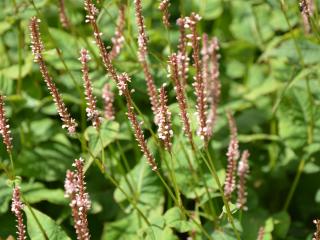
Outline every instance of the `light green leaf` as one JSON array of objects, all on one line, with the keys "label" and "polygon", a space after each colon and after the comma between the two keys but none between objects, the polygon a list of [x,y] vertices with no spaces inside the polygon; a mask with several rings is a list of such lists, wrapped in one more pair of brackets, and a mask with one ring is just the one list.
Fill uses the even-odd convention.
[{"label": "light green leaf", "polygon": [[[137,201],[137,205],[140,209],[147,210],[153,210],[158,207],[161,200],[163,198],[162,193],[163,190],[158,177],[152,170],[144,158],[142,158],[138,164],[125,176],[127,177],[122,177],[120,181],[120,185],[121,191],[118,187],[114,193],[114,197],[117,202],[123,202],[127,200],[127,195]],[[122,193],[123,190],[126,194]]]},{"label": "light green leaf", "polygon": [[29,235],[32,240],[41,240],[45,239],[54,240],[71,240],[67,235],[55,221],[48,216],[41,212],[33,208],[25,206],[24,210],[26,214],[27,218],[27,230]]},{"label": "light green leaf", "polygon": [[178,207],[174,207],[170,209],[165,213],[164,218],[166,222],[166,225],[175,229],[179,232],[184,232],[191,231],[193,226],[192,225],[191,223],[183,219],[183,216],[180,209]]}]

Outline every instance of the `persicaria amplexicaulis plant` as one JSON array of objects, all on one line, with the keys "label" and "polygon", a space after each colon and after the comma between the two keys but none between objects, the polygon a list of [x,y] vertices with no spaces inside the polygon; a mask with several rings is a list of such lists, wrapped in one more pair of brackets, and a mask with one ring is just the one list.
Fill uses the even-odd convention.
[{"label": "persicaria amplexicaulis plant", "polygon": [[91,81],[89,77],[89,70],[88,63],[90,59],[89,53],[86,49],[82,49],[80,53],[81,55],[82,56],[78,59],[81,61],[82,66],[82,70],[85,93],[87,105],[86,111],[88,119],[92,121],[93,127],[98,128],[101,124],[100,118],[100,114],[96,106],[96,99],[93,93]]},{"label": "persicaria amplexicaulis plant", "polygon": [[4,143],[8,152],[11,152],[13,146],[12,145],[12,139],[11,134],[10,127],[7,121],[5,110],[5,104],[4,102],[5,98],[4,96],[0,94],[0,133],[2,137]]},{"label": "persicaria amplexicaulis plant", "polygon": [[26,228],[23,219],[23,211],[24,205],[21,200],[21,195],[20,188],[19,186],[15,186],[13,189],[12,200],[11,210],[14,214],[16,218],[17,226],[16,225],[17,231],[17,240],[25,240],[26,238]]},{"label": "persicaria amplexicaulis plant", "polygon": [[62,128],[66,128],[70,134],[75,133],[77,125],[76,121],[71,117],[57,88],[52,79],[50,75],[47,67],[44,61],[42,52],[44,51],[44,46],[41,39],[40,35],[39,26],[40,20],[35,17],[32,17],[29,25],[31,40],[31,47],[34,58],[34,62],[38,63],[40,70],[48,89],[52,96],[56,106],[57,111],[63,123]]},{"label": "persicaria amplexicaulis plant", "polygon": [[[249,226],[256,233],[250,237],[262,240],[273,233],[277,239],[277,231],[271,232],[267,223],[258,221],[251,226],[244,225],[255,210],[251,203],[258,203],[247,194],[255,191],[261,203],[260,185],[267,187],[272,174],[266,175],[269,169],[253,169],[270,157],[273,171],[284,163],[280,161],[273,161],[275,156],[280,158],[293,151],[297,156],[304,150],[291,145],[281,134],[276,138],[277,129],[289,125],[292,115],[282,123],[282,102],[292,103],[290,93],[297,86],[293,84],[279,101],[279,108],[269,134],[268,117],[250,119],[250,124],[243,121],[266,108],[271,103],[264,98],[281,95],[281,84],[267,92],[260,91],[259,81],[274,76],[274,65],[279,63],[277,54],[259,56],[267,49],[275,53],[289,41],[290,33],[280,38],[282,32],[293,32],[299,37],[297,47],[312,45],[317,40],[311,30],[316,30],[317,7],[312,0],[299,0],[294,5],[309,38],[305,39],[296,18],[292,20],[291,11],[288,19],[292,26],[274,26],[275,22],[267,23],[268,37],[263,24],[252,17],[257,26],[249,30],[246,19],[252,13],[238,14],[240,3],[221,4],[219,14],[208,14],[206,1],[180,1],[160,0],[147,4],[144,0],[116,1],[82,0],[84,8],[69,9],[70,1],[57,0],[41,24],[39,17],[32,17],[29,26],[32,53],[35,64],[31,69],[23,46],[24,16],[31,11],[42,17],[43,5],[31,0],[30,4],[14,4],[18,21],[9,22],[12,27],[20,27],[10,37],[6,36],[7,29],[0,29],[5,41],[0,40],[0,50],[8,51],[5,61],[10,71],[0,68],[0,88],[3,84],[2,77],[18,67],[18,73],[12,82],[0,90],[0,133],[4,146],[0,149],[4,154],[0,158],[0,166],[14,187],[12,196],[11,215],[16,218],[17,239],[33,239],[35,230],[29,217],[34,215],[40,220],[39,229],[46,234],[46,223],[42,228],[42,220],[58,216],[58,221],[51,221],[63,236],[75,231],[74,238],[82,240],[96,239],[127,238],[128,228],[133,238],[149,238],[163,230],[169,238],[213,239],[221,237],[240,240],[248,235]],[[40,186],[52,192],[64,186],[66,201],[69,205],[62,215],[56,215],[51,208],[42,208],[48,204],[59,204],[57,196],[40,196],[27,192],[26,186]],[[311,147],[318,142],[313,135],[318,126],[310,122],[310,127],[305,130]],[[282,139],[285,144],[277,148],[281,154],[273,154],[265,150],[270,140],[276,146]],[[277,9],[277,4],[271,7],[261,1],[254,9],[261,13]],[[71,170],[63,169],[67,161],[80,155],[89,161],[76,159]],[[320,220],[314,220],[316,231],[309,239],[320,240]],[[284,208],[289,214],[292,209],[289,205],[295,186],[291,187]],[[304,85],[298,84],[297,97],[305,103]],[[19,44],[13,52],[7,41],[16,35]],[[64,137],[56,128],[61,119],[62,125],[70,134]],[[277,44],[269,44],[273,27],[277,30],[274,35],[279,37]],[[112,216],[106,216],[105,202],[115,207]],[[16,183],[18,177],[19,173],[23,178],[24,196]],[[263,181],[254,182],[248,192],[249,182],[259,174],[264,176]],[[14,148],[5,109],[9,114],[15,141]],[[251,150],[252,139],[256,140],[254,151],[242,150],[239,141]],[[305,50],[301,47],[301,62],[309,64]],[[311,105],[317,92],[313,88],[307,99]],[[31,118],[17,122],[24,117],[25,109],[32,110]],[[180,226],[169,225],[172,212]],[[68,76],[72,77],[74,85],[79,91],[74,95]],[[154,233],[155,220],[165,221]],[[41,208],[48,216],[32,210],[33,206]],[[220,115],[226,109],[232,109],[236,115],[227,110],[226,120]],[[203,17],[192,11],[194,6],[204,13]],[[5,107],[5,98],[2,92],[9,96],[10,105]],[[280,1],[284,16],[287,5],[284,1]],[[259,163],[248,160],[259,154]],[[86,189],[86,178],[89,184],[91,199]],[[38,86],[37,75],[45,81]],[[8,155],[13,167],[7,169]],[[55,60],[54,49],[58,52],[59,61]],[[314,113],[307,110],[311,122]],[[28,12],[19,16],[26,5]],[[283,174],[290,179],[295,179],[292,174]],[[296,225],[292,224],[289,233],[293,232]],[[25,90],[18,90],[33,81]],[[90,188],[99,179],[97,188]],[[43,138],[33,133],[45,133]],[[254,35],[242,34],[253,30]],[[224,134],[229,126],[230,136]],[[243,2],[244,9],[251,4]],[[61,169],[67,175],[61,178]],[[227,35],[222,27],[228,27]],[[291,72],[283,66],[283,72]],[[28,229],[22,221],[27,220]],[[49,6],[52,1],[48,1],[44,6]],[[69,211],[69,219],[64,215]],[[43,175],[37,173],[44,169]]]},{"label": "persicaria amplexicaulis plant", "polygon": [[84,167],[84,159],[80,158],[74,161],[73,165],[76,169],[73,171],[68,170],[66,174],[65,185],[64,184],[65,190],[65,196],[70,199],[70,205],[74,222],[74,227],[76,231],[77,237],[78,240],[90,240],[90,235],[88,227],[87,213],[91,207],[91,202],[88,194],[86,191],[86,185],[83,167]]},{"label": "persicaria amplexicaulis plant", "polygon": [[236,185],[236,175],[235,175],[237,167],[237,161],[239,157],[239,145],[237,137],[237,128],[235,120],[231,112],[228,111],[227,114],[229,124],[230,134],[230,140],[228,148],[227,157],[228,157],[227,170],[225,182],[224,187],[224,193],[227,199],[230,199],[232,194],[235,189]]}]

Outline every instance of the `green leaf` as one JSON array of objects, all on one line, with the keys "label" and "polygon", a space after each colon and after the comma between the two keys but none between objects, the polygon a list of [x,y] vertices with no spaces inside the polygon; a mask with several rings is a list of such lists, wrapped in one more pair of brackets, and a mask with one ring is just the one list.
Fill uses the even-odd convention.
[{"label": "green leaf", "polygon": [[174,207],[168,210],[167,210],[164,216],[165,222],[166,220],[166,225],[173,228],[179,232],[184,232],[191,231],[193,226],[192,225],[192,224],[187,221],[183,219],[183,215],[178,207]]},{"label": "green leaf", "polygon": [[[128,173],[127,173],[126,177],[123,176],[120,181],[120,188],[116,188],[114,193],[114,197],[117,202],[123,202],[127,200],[127,195],[131,198],[137,200],[137,206],[144,211],[149,210],[153,210],[158,207],[160,202],[163,198],[162,193],[163,190],[158,177],[151,169],[149,165],[143,157],[138,164]],[[122,193],[123,190],[126,194]]]},{"label": "green leaf", "polygon": [[16,165],[17,173],[21,175],[43,180],[48,181],[54,181],[64,179],[66,170],[71,166],[72,162],[76,155],[73,148],[71,144],[66,144],[62,142],[58,142],[50,141],[50,142],[41,143],[37,147],[30,149],[24,149],[19,155],[16,161]]},{"label": "green leaf", "polygon": [[137,231],[143,227],[141,225],[145,226],[145,222],[139,217],[138,213],[134,212],[130,214],[130,215],[119,220],[114,221],[110,223],[106,223],[104,226],[104,230],[101,239],[116,240],[120,239],[131,240],[137,240],[142,238],[139,238],[139,231]]},{"label": "green leaf", "polygon": [[[320,143],[320,122],[319,118],[320,114],[319,108],[311,108],[308,94],[306,90],[307,89],[295,87],[288,91],[280,104],[278,112],[278,117],[279,123],[278,127],[279,131],[279,135],[285,142],[285,144],[293,149],[297,149],[302,147],[307,146],[308,139],[312,133],[314,143]],[[313,127],[311,130],[309,127],[312,123]]]},{"label": "green leaf", "polygon": [[302,38],[294,40],[290,38],[291,39],[284,39],[284,41],[282,41],[280,45],[271,50],[266,53],[265,54],[270,57],[276,57],[278,58],[283,57],[295,62],[300,62],[300,56],[297,47],[301,53],[304,63],[305,64],[312,64],[319,63],[320,59],[320,46],[317,44],[311,41],[306,39],[302,39]]},{"label": "green leaf", "polygon": [[24,210],[26,214],[27,218],[27,230],[29,235],[32,240],[41,240],[45,239],[54,240],[70,240],[70,239],[67,235],[55,221],[48,216],[41,212],[33,208],[25,206]]},{"label": "green leaf", "polygon": [[285,239],[289,229],[291,221],[290,217],[288,213],[283,211],[273,215],[274,227],[274,234],[281,239]]},{"label": "green leaf", "polygon": [[200,1],[196,0],[194,1],[193,1],[198,7],[200,9],[200,13],[201,17],[206,20],[210,20],[218,18],[222,13],[223,12],[223,8],[221,0],[204,0]]}]

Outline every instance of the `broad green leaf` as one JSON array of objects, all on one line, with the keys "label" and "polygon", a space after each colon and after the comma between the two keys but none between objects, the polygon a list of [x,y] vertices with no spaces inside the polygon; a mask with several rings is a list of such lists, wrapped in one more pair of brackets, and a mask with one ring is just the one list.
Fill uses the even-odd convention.
[{"label": "broad green leaf", "polygon": [[[281,137],[290,148],[297,149],[306,146],[309,138],[312,133],[314,142],[319,142],[320,140],[319,135],[320,131],[320,123],[319,119],[320,113],[318,108],[313,108],[313,112],[310,106],[310,102],[308,94],[306,89],[296,87],[287,92],[280,105],[278,112],[279,126],[278,124],[280,138]],[[313,120],[313,124],[312,132],[309,127]]]},{"label": "broad green leaf", "polygon": [[24,211],[26,213],[27,221],[27,228],[28,234],[32,240],[41,240],[45,239],[54,240],[70,240],[70,239],[67,235],[55,221],[48,216],[34,208],[29,207],[25,206]]},{"label": "broad green leaf", "polygon": [[192,225],[192,224],[184,219],[180,209],[178,207],[174,207],[166,211],[165,215],[164,213],[164,218],[166,222],[166,225],[173,228],[179,232],[184,232],[191,231],[193,226]]},{"label": "broad green leaf", "polygon": [[201,17],[203,17],[204,20],[210,20],[215,19],[221,15],[223,11],[223,6],[221,0],[204,0],[200,1],[197,0],[193,1],[198,8],[200,9],[200,13]]},{"label": "broad green leaf", "polygon": [[[127,173],[126,177],[122,177],[120,181],[120,188],[116,188],[114,193],[114,197],[117,202],[123,202],[127,200],[127,196],[137,201],[137,206],[142,210],[146,211],[153,210],[159,206],[159,204],[163,197],[162,194],[162,187],[159,179],[155,173],[151,169],[149,165],[143,157],[138,164],[129,172]],[[126,194],[122,193],[123,190]]]},{"label": "broad green leaf", "polygon": [[129,215],[119,220],[114,221],[110,223],[106,223],[104,226],[104,230],[102,235],[102,239],[115,240],[121,239],[130,240],[136,240],[141,239],[141,234],[139,237],[139,232],[138,230],[146,226],[146,224],[141,217],[139,217],[138,213],[134,212]]},{"label": "broad green leaf", "polygon": [[[320,56],[320,46],[317,44],[309,40],[300,38],[295,40],[295,41],[290,38],[291,39],[284,39],[284,41],[282,41],[280,45],[269,51],[268,50],[267,56],[271,57],[286,58],[292,61],[297,62],[301,62],[300,53],[301,51],[301,55],[305,64],[312,64],[319,63],[320,59],[319,54]],[[297,42],[297,46],[295,45]]]},{"label": "broad green leaf", "polygon": [[291,222],[290,215],[286,212],[280,212],[273,215],[274,227],[274,235],[282,239],[285,239],[287,235]]},{"label": "broad green leaf", "polygon": [[52,141],[48,142],[42,143],[31,149],[24,149],[19,155],[16,160],[16,167],[17,173],[23,176],[31,177],[47,181],[54,181],[64,179],[66,170],[70,167],[74,159],[77,155],[74,151],[73,147],[69,145],[59,142],[55,142]]}]

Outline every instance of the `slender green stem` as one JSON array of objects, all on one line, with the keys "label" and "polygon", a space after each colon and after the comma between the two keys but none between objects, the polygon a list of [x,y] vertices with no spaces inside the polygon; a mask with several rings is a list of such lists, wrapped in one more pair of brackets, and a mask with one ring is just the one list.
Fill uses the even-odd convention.
[{"label": "slender green stem", "polygon": [[287,210],[290,204],[295,191],[297,187],[302,173],[305,165],[306,160],[305,158],[301,160],[298,166],[298,168],[292,185],[290,189],[289,194],[288,194],[283,208],[285,212]]},{"label": "slender green stem", "polygon": [[203,155],[200,151],[200,154],[201,156],[208,168],[212,174],[218,186],[223,202],[226,209],[227,214],[229,221],[238,240],[241,240],[240,236],[235,226],[234,220],[230,209],[229,204],[224,194],[224,192],[221,184],[216,170],[214,166],[214,165],[209,163],[210,162],[212,163],[211,157],[208,151],[206,150],[205,152],[209,160],[209,162],[208,161]]},{"label": "slender green stem", "polygon": [[8,153],[11,165],[12,175],[12,179],[15,179],[15,172],[14,163],[11,151]]}]

